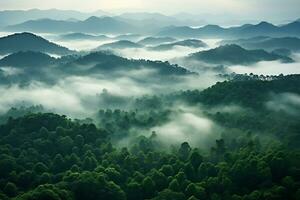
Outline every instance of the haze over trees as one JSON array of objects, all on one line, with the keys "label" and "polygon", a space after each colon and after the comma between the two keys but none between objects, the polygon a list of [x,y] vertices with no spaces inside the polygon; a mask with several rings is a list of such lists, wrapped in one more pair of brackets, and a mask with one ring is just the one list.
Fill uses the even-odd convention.
[{"label": "haze over trees", "polygon": [[[159,13],[138,12],[110,13],[101,10],[91,13],[58,9],[42,10],[0,10],[0,200],[300,200],[300,61],[299,50],[300,20],[282,20],[281,25],[261,20],[257,17],[251,25],[242,20],[232,21],[235,25],[226,26],[209,23],[190,13],[180,13],[171,16]],[[211,20],[212,16],[209,12],[204,20]],[[86,1],[82,9],[90,3]],[[44,3],[46,7],[52,2]],[[121,5],[128,6],[126,1]]]}]

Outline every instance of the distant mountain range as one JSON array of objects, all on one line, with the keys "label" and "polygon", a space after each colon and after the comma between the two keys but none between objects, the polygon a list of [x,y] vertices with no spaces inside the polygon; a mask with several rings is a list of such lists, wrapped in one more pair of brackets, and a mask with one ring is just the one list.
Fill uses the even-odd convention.
[{"label": "distant mountain range", "polygon": [[284,37],[280,38],[262,37],[256,37],[247,39],[229,40],[225,40],[219,43],[223,45],[228,44],[236,44],[248,49],[263,49],[272,51],[278,49],[287,49],[293,51],[300,51],[300,39],[296,37]]},{"label": "distant mountain range", "polygon": [[0,27],[18,24],[31,20],[36,20],[48,18],[48,19],[70,21],[78,21],[86,19],[92,16],[102,17],[107,16],[114,17],[115,19],[119,19],[138,26],[143,26],[148,29],[159,28],[166,26],[174,25],[183,26],[181,25],[198,26],[205,23],[201,20],[193,18],[187,18],[179,16],[168,16],[160,13],[140,12],[136,12],[124,13],[119,15],[115,15],[101,10],[94,12],[81,12],[73,10],[68,10],[50,9],[46,10],[34,9],[29,10],[8,10],[0,11]]},{"label": "distant mountain range", "polygon": [[185,40],[171,43],[163,44],[157,46],[151,47],[148,48],[151,50],[160,51],[164,51],[173,49],[175,47],[181,47],[198,48],[202,48],[207,47],[207,44],[200,40],[192,39],[187,39],[189,40]]},{"label": "distant mountain range", "polygon": [[198,52],[190,55],[185,58],[185,59],[199,61],[213,64],[230,65],[247,65],[262,61],[270,61],[279,60],[283,62],[292,62],[294,61],[290,58],[285,56],[278,55],[273,53],[269,53],[263,50],[247,50],[237,45],[224,45],[226,46],[221,46],[217,48],[205,51]]},{"label": "distant mountain range", "polygon": [[64,40],[96,40],[94,41],[101,40],[106,40],[111,39],[111,38],[105,35],[94,35],[82,33],[71,33],[67,34],[64,34],[59,36],[59,39]]},{"label": "distant mountain range", "polygon": [[195,19],[187,19],[179,17],[173,16],[169,16],[159,13],[139,12],[132,12],[128,13],[124,13],[116,17],[118,20],[118,18],[130,24],[132,24],[138,27],[142,28],[142,31],[149,32],[159,29],[163,27],[174,25],[179,26],[185,26],[183,25],[190,26],[198,26],[203,24],[201,20]]},{"label": "distant mountain range", "polygon": [[112,14],[100,10],[90,13],[85,13],[77,11],[71,10],[62,10],[54,9],[44,10],[36,9],[32,9],[30,10],[10,10],[0,11],[0,27],[3,26],[7,26],[22,23],[26,21],[33,20],[35,20],[47,18],[57,20],[63,20],[70,21],[83,20],[88,18],[91,16],[108,16]]},{"label": "distant mountain range", "polygon": [[150,46],[159,45],[165,43],[169,43],[177,41],[176,40],[175,38],[167,37],[147,37],[145,38],[141,39],[143,40],[138,41],[139,44],[146,45],[152,45]]},{"label": "distant mountain range", "polygon": [[10,31],[23,31],[34,32],[57,33],[74,32],[97,33],[104,33],[102,34],[113,33],[118,34],[125,33],[129,33],[136,29],[134,26],[123,21],[110,17],[97,17],[93,16],[83,21],[68,21],[48,19],[31,20],[17,25],[8,26],[3,30]]},{"label": "distant mountain range", "polygon": [[111,42],[113,43],[104,44],[100,46],[95,49],[95,50],[99,51],[97,50],[115,49],[119,49],[134,48],[141,48],[144,46],[127,40],[119,40],[121,41]]},{"label": "distant mountain range", "polygon": [[25,33],[27,32],[23,33],[18,33],[7,36],[0,38],[0,55],[4,55],[14,53],[21,51],[35,51],[52,54],[61,55],[65,55],[74,53],[74,52],[64,47],[60,46],[45,39],[39,36],[35,35],[31,33]]},{"label": "distant mountain range", "polygon": [[[125,13],[118,16],[104,16],[105,12],[88,13],[96,15],[83,19],[83,17],[89,15],[85,13],[78,13],[75,11],[66,11],[65,16],[63,11],[57,10],[50,10],[46,11],[36,10],[30,11],[4,11],[0,12],[0,27],[2,22],[3,31],[19,31],[64,33],[69,32],[95,33],[100,34],[115,34],[134,33],[154,35],[162,37],[200,38],[243,38],[261,36],[281,37],[292,36],[299,36],[300,30],[300,22],[296,21],[288,24],[277,26],[267,22],[262,22],[258,24],[248,24],[226,28],[221,27],[217,25],[208,25],[198,28],[191,28],[204,24],[199,20],[195,20],[195,22],[182,18],[163,15],[159,13]],[[18,20],[11,20],[8,16],[15,14]],[[21,18],[22,15],[18,13],[25,13],[25,17]],[[46,15],[47,11],[51,14]],[[69,19],[65,17],[69,15]],[[73,16],[81,16],[77,18]],[[14,21],[17,23],[10,23]]]},{"label": "distant mountain range", "polygon": [[161,30],[156,36],[163,36],[185,38],[193,38],[197,37],[202,38],[245,38],[261,36],[279,37],[294,36],[296,37],[300,35],[300,24],[299,20],[291,23],[279,26],[276,26],[270,23],[266,22],[262,22],[254,25],[250,24],[246,24],[241,26],[225,28],[215,25],[207,25],[203,27],[197,28],[193,28],[186,26],[181,27],[177,26],[167,27]]}]

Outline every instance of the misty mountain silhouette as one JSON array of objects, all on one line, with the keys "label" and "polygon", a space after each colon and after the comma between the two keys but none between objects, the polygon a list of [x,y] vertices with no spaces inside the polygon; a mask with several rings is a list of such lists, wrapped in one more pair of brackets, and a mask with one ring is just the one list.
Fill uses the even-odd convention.
[{"label": "misty mountain silhouette", "polygon": [[205,51],[198,52],[190,55],[186,58],[188,59],[201,61],[214,64],[221,64],[228,65],[232,64],[235,65],[239,64],[246,65],[255,63],[261,61],[270,61],[279,60],[283,62],[292,62],[294,61],[290,58],[285,56],[281,56],[273,53],[269,53],[263,50],[247,50],[237,45],[224,45],[226,46],[221,46],[217,48]]},{"label": "misty mountain silhouette", "polygon": [[149,49],[157,51],[163,51],[170,50],[177,46],[185,47],[196,48],[207,47],[207,43],[206,45],[203,41],[194,39],[188,39],[190,40],[185,40],[172,43],[164,44],[159,45],[154,47],[150,47]]},{"label": "misty mountain silhouette", "polygon": [[55,63],[56,59],[46,54],[39,52],[28,51],[24,52],[19,52],[11,54],[7,56],[0,60],[0,66],[19,67],[28,67],[32,68],[41,67],[46,67],[50,65]]},{"label": "misty mountain silhouette", "polygon": [[70,21],[70,19],[74,19],[71,21],[83,20],[89,17],[90,16],[105,16],[110,15],[109,13],[99,10],[95,12],[90,13],[86,13],[78,11],[72,10],[46,9],[48,10],[33,9],[29,9],[31,10],[8,10],[0,11],[0,25],[6,26],[11,25],[22,23],[26,21],[33,20],[48,18],[56,20],[65,20]]},{"label": "misty mountain silhouette", "polygon": [[137,42],[140,44],[145,45],[159,45],[165,43],[175,42],[176,40],[175,38],[167,37],[147,37]]},{"label": "misty mountain silhouette", "polygon": [[66,64],[62,68],[70,73],[81,74],[91,74],[100,73],[109,75],[111,73],[119,71],[126,71],[144,69],[151,69],[156,71],[158,75],[186,75],[193,74],[187,70],[177,65],[172,65],[167,62],[158,61],[142,60],[137,60],[124,58],[110,53],[108,52],[101,51],[95,52],[89,54],[73,60]]},{"label": "misty mountain silhouette", "polygon": [[106,40],[110,39],[110,38],[104,35],[93,35],[82,33],[71,33],[67,34],[61,35],[58,37],[62,40]]},{"label": "misty mountain silhouette", "polygon": [[226,44],[236,44],[248,49],[257,49],[272,50],[270,51],[277,49],[287,49],[293,51],[300,51],[300,39],[295,37],[284,37],[280,38],[262,37],[256,37],[252,38],[245,39],[231,40],[225,40],[220,43],[221,44],[225,45]]},{"label": "misty mountain silhouette", "polygon": [[270,23],[266,22],[262,22],[254,25],[250,24],[246,24],[241,26],[235,27],[223,28],[219,26],[213,25],[208,25],[203,27],[197,28],[193,28],[185,26],[179,27],[181,26],[173,26],[162,29],[157,35],[159,36],[180,37],[185,37],[183,38],[192,37],[208,37],[213,38],[211,37],[220,38],[236,37],[243,38],[247,37],[266,36],[278,37],[291,36],[300,36],[300,22],[296,21],[282,26],[276,26]]},{"label": "misty mountain silhouette", "polygon": [[9,31],[20,31],[43,32],[52,32],[56,33],[63,32],[76,32],[99,33],[126,33],[131,32],[135,28],[131,25],[123,21],[121,21],[111,17],[97,17],[93,16],[83,21],[68,21],[48,19],[31,20],[23,23],[6,27],[5,29]]},{"label": "misty mountain silhouette", "polygon": [[104,44],[96,48],[95,50],[99,50],[112,49],[118,49],[135,48],[142,48],[143,46],[139,44],[126,40],[119,40],[121,41],[111,42],[113,43]]},{"label": "misty mountain silhouette", "polygon": [[39,36],[35,35],[31,33],[23,32],[25,33],[18,33],[7,36],[0,38],[0,54],[4,55],[21,51],[36,51],[53,54],[62,55],[73,53],[72,51],[64,47],[60,46],[45,39]]}]

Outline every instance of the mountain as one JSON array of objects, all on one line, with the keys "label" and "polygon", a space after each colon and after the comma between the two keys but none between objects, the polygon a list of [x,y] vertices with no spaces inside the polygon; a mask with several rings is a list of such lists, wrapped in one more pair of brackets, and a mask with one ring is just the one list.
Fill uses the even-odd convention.
[{"label": "mountain", "polygon": [[60,35],[59,38],[61,40],[93,40],[97,41],[98,40],[105,40],[112,39],[110,38],[105,35],[93,35],[82,33],[71,33],[69,34]]},{"label": "mountain", "polygon": [[160,37],[167,37],[184,38],[188,38],[199,37],[198,29],[192,28],[188,26],[168,26],[170,27],[165,27],[160,30],[156,35]]},{"label": "mountain", "polygon": [[113,38],[116,40],[126,40],[133,41],[137,41],[143,36],[139,34],[122,34],[120,35],[119,35]]},{"label": "mountain", "polygon": [[5,57],[0,60],[0,66],[19,67],[29,67],[33,68],[38,67],[43,67],[48,66],[55,63],[56,59],[48,55],[43,53],[30,51],[25,51],[27,52],[19,52],[11,54]]},{"label": "mountain", "polygon": [[99,73],[111,76],[115,73],[124,71],[129,73],[129,71],[134,70],[148,69],[149,70],[155,70],[156,73],[163,76],[166,75],[186,75],[193,74],[187,70],[177,65],[172,65],[167,62],[156,61],[144,60],[136,60],[124,58],[107,52],[94,52],[87,55],[82,56],[77,59],[65,64],[61,69],[64,69],[67,73],[84,74],[95,74]]},{"label": "mountain", "polygon": [[[280,27],[278,27],[270,23],[266,22],[261,22],[261,23],[254,25],[249,25],[236,31],[233,31],[233,35],[237,35],[239,37],[246,37],[255,35],[256,36],[270,36],[279,34],[281,31],[280,32]],[[230,29],[229,30],[230,32]]]},{"label": "mountain", "polygon": [[247,50],[237,45],[224,45],[226,46],[221,46],[217,48],[205,51],[198,52],[190,55],[186,59],[193,60],[202,61],[208,63],[214,64],[231,65],[247,65],[262,61],[268,61],[279,60],[283,62],[292,62],[294,61],[290,58],[285,56],[281,56],[273,53],[269,53],[263,50]]},{"label": "mountain", "polygon": [[289,32],[293,34],[298,37],[299,37],[300,27],[300,21],[297,21],[281,26],[282,31],[287,32]]},{"label": "mountain", "polygon": [[160,30],[157,34],[157,36],[167,36],[174,37],[189,38],[193,37],[195,38],[199,37],[204,38],[245,38],[261,36],[280,37],[285,37],[292,36],[296,37],[300,35],[300,22],[295,21],[291,23],[280,26],[276,26],[270,23],[266,22],[262,22],[254,25],[250,24],[246,24],[241,26],[225,28],[215,25],[209,25],[198,28],[194,28],[186,26],[173,26],[164,28]]},{"label": "mountain", "polygon": [[5,26],[17,24],[25,22],[25,21],[42,19],[44,18],[48,18],[56,20],[65,20],[69,21],[70,19],[83,20],[91,16],[109,16],[110,14],[106,12],[99,10],[95,12],[91,13],[85,13],[77,11],[71,10],[64,10],[52,9],[44,10],[36,9],[33,9],[29,10],[8,10],[0,11],[0,26]]},{"label": "mountain", "polygon": [[160,13],[142,12],[131,12],[127,13],[124,13],[116,17],[130,24],[134,24],[139,27],[140,27],[142,32],[143,31],[150,32],[158,29],[163,27],[175,25],[178,26],[197,26],[201,25],[201,21],[199,20],[191,19],[187,19],[179,17],[169,16]]},{"label": "mountain", "polygon": [[141,12],[126,12],[128,13],[124,13],[120,15],[119,16],[119,17],[127,19],[137,20],[146,20],[153,19],[158,20],[163,22],[166,21],[173,21],[177,19],[174,17],[167,16],[160,13]]},{"label": "mountain", "polygon": [[175,26],[167,27],[161,30],[158,34],[160,36],[180,37],[181,38],[207,37],[212,38],[219,38],[226,34],[226,29],[216,25],[207,25],[200,28],[194,28],[186,26],[178,27]]},{"label": "mountain", "polygon": [[121,40],[119,41],[118,41],[102,45],[96,48],[96,50],[115,49],[119,49],[134,48],[142,48],[143,46],[139,44],[126,40]]},{"label": "mountain", "polygon": [[69,54],[74,52],[64,47],[60,46],[45,39],[39,36],[29,33],[23,32],[25,33],[18,33],[7,36],[0,38],[0,54],[4,55],[21,51],[37,51],[45,53],[61,55],[64,55]]},{"label": "mountain", "polygon": [[287,49],[293,51],[300,51],[300,39],[296,37],[284,37],[280,38],[262,37],[256,37],[247,39],[229,40],[225,40],[220,43],[221,44],[225,45],[226,44],[236,44],[248,49],[261,49],[268,50],[272,51],[276,49]]},{"label": "mountain", "polygon": [[22,31],[56,33],[66,32],[99,33],[128,33],[135,29],[133,26],[125,22],[116,19],[111,17],[97,17],[93,16],[83,21],[69,21],[61,20],[45,19],[33,20],[27,21],[23,23],[6,27],[5,30],[10,31]]},{"label": "mountain", "polygon": [[200,40],[192,39],[188,39],[190,40],[185,40],[172,43],[164,44],[159,45],[154,47],[149,47],[149,49],[157,51],[164,51],[173,49],[174,47],[178,47],[178,46],[182,47],[199,48],[203,47],[207,47],[207,44],[206,44]]},{"label": "mountain", "polygon": [[142,45],[151,45],[151,46],[155,45],[159,45],[164,43],[168,43],[176,41],[176,39],[169,37],[147,37],[137,42]]}]

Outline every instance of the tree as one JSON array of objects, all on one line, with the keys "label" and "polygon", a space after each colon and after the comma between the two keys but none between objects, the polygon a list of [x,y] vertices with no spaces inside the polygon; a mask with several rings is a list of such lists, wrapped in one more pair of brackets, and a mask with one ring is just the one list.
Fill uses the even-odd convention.
[{"label": "tree", "polygon": [[156,193],[155,186],[154,182],[153,181],[150,177],[145,177],[142,183],[143,193],[144,195],[144,199],[152,198],[155,194]]},{"label": "tree", "polygon": [[71,184],[71,189],[73,192],[76,200],[83,200],[81,199],[90,200],[100,199],[115,200],[125,200],[126,196],[124,192],[119,186],[112,182],[109,182],[105,179],[103,174],[99,174],[91,172],[85,172],[76,177],[75,179]]},{"label": "tree", "polygon": [[173,165],[163,165],[161,169],[159,170],[166,176],[170,176],[174,175],[174,170],[172,166]]},{"label": "tree", "polygon": [[126,193],[127,195],[127,200],[141,200],[143,199],[143,195],[142,186],[139,184],[135,182],[132,182],[127,185]]},{"label": "tree", "polygon": [[169,189],[166,189],[158,193],[158,195],[154,198],[152,199],[155,200],[185,200],[185,197],[183,193],[179,192],[175,192]]},{"label": "tree", "polygon": [[59,154],[55,155],[55,156],[52,163],[52,167],[51,167],[53,172],[57,173],[61,172],[65,170],[65,161],[61,154]]},{"label": "tree", "polygon": [[45,185],[41,185],[36,188],[33,190],[21,195],[17,197],[16,196],[16,200],[72,200],[72,196],[70,192],[66,190],[55,187],[57,186],[47,184]]},{"label": "tree", "polygon": [[3,190],[5,194],[9,197],[15,197],[17,195],[18,191],[18,190],[15,184],[10,182],[8,182],[5,186]]},{"label": "tree", "polygon": [[207,198],[206,193],[204,188],[193,183],[192,183],[188,185],[186,189],[185,194],[189,197],[193,196],[201,200],[203,199],[203,200]]},{"label": "tree", "polygon": [[203,157],[197,152],[199,151],[193,151],[190,157],[190,161],[194,168],[194,169],[198,169],[198,168],[203,161]]},{"label": "tree", "polygon": [[178,181],[175,179],[173,179],[170,183],[168,188],[175,192],[179,192],[180,191],[180,187]]},{"label": "tree", "polygon": [[35,163],[34,170],[37,174],[41,174],[48,171],[48,167],[43,163],[42,162],[38,162],[36,165]]},{"label": "tree", "polygon": [[179,151],[179,157],[183,160],[187,160],[189,156],[191,149],[190,145],[186,142],[185,142],[183,143],[182,143],[180,148]]}]

